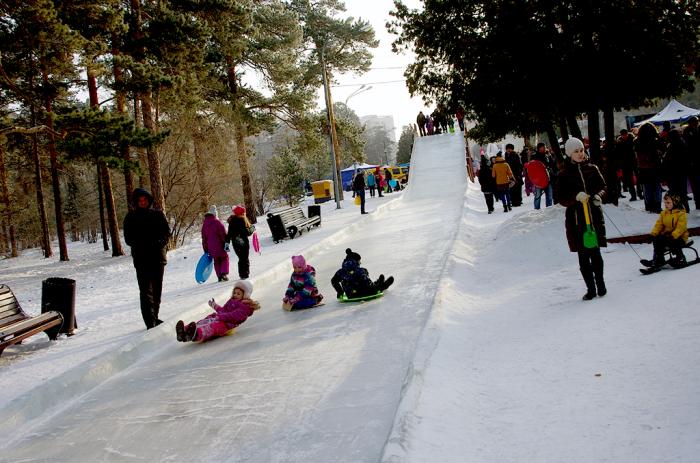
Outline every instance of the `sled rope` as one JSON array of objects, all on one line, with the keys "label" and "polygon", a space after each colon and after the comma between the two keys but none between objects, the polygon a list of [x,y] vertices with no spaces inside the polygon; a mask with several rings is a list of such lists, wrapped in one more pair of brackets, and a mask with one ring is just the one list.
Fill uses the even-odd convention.
[{"label": "sled rope", "polygon": [[[604,208],[600,208],[602,209],[605,216],[608,220],[615,228],[621,236],[624,236],[623,232],[621,231],[607,213],[606,213]],[[639,258],[641,260],[642,258],[636,250],[632,245],[631,243],[627,242],[625,242],[633,251]]]}]

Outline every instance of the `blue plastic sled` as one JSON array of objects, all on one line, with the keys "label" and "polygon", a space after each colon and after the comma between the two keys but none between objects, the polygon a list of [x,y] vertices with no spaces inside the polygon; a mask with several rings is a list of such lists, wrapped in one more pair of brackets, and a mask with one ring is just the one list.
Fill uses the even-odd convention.
[{"label": "blue plastic sled", "polygon": [[383,296],[383,292],[379,292],[373,295],[372,295],[355,298],[348,298],[344,293],[338,300],[343,303],[350,302],[357,302],[375,299]]},{"label": "blue plastic sled", "polygon": [[201,284],[207,281],[213,271],[214,265],[212,257],[208,253],[204,253],[198,262],[196,267],[195,274],[195,278],[197,283]]}]

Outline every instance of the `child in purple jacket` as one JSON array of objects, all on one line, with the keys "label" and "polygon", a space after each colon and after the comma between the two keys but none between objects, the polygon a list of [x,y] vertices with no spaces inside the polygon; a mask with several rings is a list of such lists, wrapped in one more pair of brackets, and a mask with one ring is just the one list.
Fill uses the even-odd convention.
[{"label": "child in purple jacket", "polygon": [[290,281],[283,300],[283,309],[290,311],[309,308],[319,304],[323,298],[316,285],[315,274],[315,268],[307,264],[303,256],[299,255],[291,258],[294,271],[291,276]]},{"label": "child in purple jacket", "polygon": [[251,283],[246,280],[239,280],[234,285],[232,296],[223,306],[218,305],[213,298],[208,304],[216,311],[198,322],[191,322],[185,327],[183,320],[178,321],[176,325],[177,340],[181,342],[203,342],[213,338],[223,336],[246,320],[256,310],[260,308],[259,303],[250,298],[253,288]]}]

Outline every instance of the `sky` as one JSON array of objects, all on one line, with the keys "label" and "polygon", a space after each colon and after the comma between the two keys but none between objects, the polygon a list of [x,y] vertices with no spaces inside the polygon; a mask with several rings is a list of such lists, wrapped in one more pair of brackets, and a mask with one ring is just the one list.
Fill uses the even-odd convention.
[{"label": "sky", "polygon": [[[334,102],[347,102],[348,106],[356,112],[358,116],[375,115],[392,115],[394,119],[396,139],[398,141],[403,126],[414,123],[418,112],[427,110],[419,96],[411,98],[405,84],[403,74],[407,65],[413,61],[410,55],[398,55],[392,52],[391,44],[395,37],[386,30],[385,23],[391,19],[389,12],[394,8],[393,0],[347,0],[345,3],[347,11],[344,15],[369,21],[375,31],[375,36],[379,41],[379,46],[371,50],[374,56],[371,70],[361,76],[352,73],[335,76],[332,92]],[[408,7],[417,8],[422,6],[422,0],[403,0]],[[369,89],[350,97],[353,92],[361,88],[364,83]],[[324,108],[322,90],[319,90],[319,107]]]}]

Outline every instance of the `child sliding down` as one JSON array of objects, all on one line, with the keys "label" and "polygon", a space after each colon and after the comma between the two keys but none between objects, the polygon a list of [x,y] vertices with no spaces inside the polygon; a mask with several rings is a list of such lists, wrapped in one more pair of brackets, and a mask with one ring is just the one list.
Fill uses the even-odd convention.
[{"label": "child sliding down", "polygon": [[382,273],[374,283],[370,279],[367,270],[360,266],[361,256],[348,248],[342,266],[333,277],[331,281],[333,287],[336,291],[339,299],[345,294],[346,298],[353,299],[368,296],[372,296],[383,291],[393,284],[394,280],[393,275],[386,279]]},{"label": "child sliding down", "polygon": [[319,292],[316,284],[314,267],[307,264],[303,256],[300,255],[291,257],[293,268],[293,272],[283,300],[283,309],[290,311],[310,308],[320,303],[323,297]]},{"label": "child sliding down", "polygon": [[207,303],[216,311],[199,321],[189,323],[186,327],[182,320],[178,321],[176,325],[177,340],[181,342],[203,342],[213,338],[223,336],[242,323],[257,310],[260,308],[259,303],[250,298],[253,289],[252,284],[245,279],[235,282],[231,298],[222,306],[218,305],[213,298]]}]

